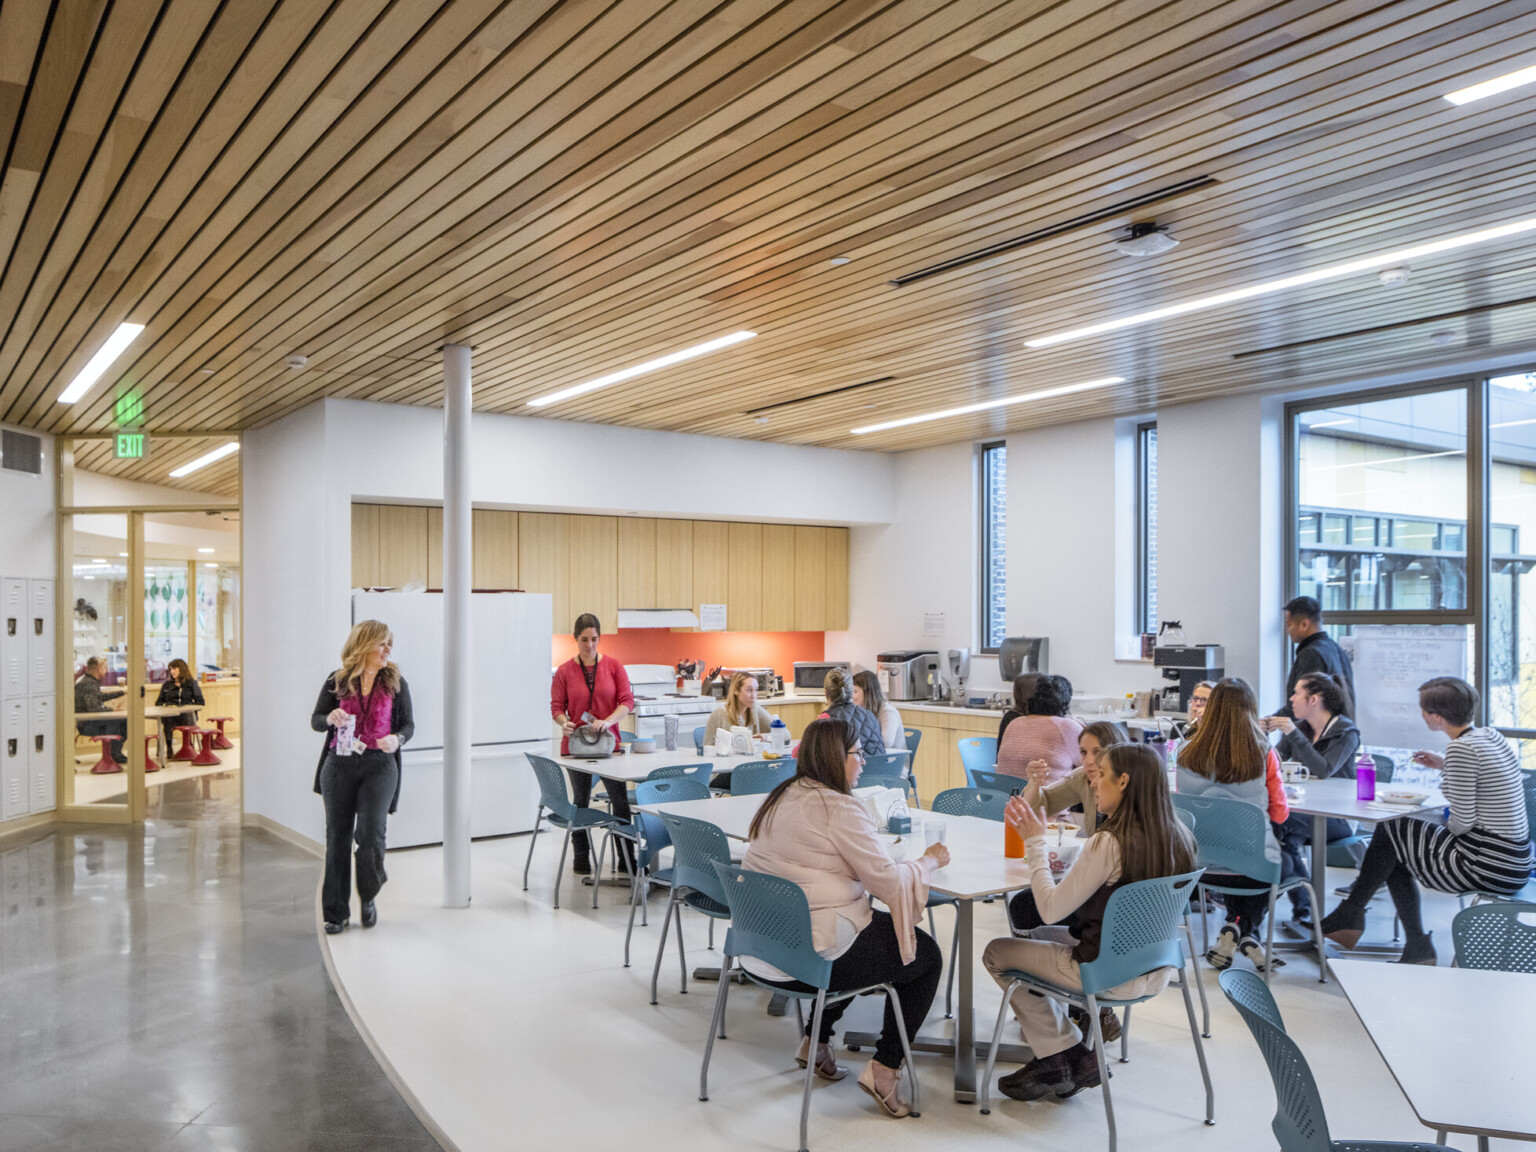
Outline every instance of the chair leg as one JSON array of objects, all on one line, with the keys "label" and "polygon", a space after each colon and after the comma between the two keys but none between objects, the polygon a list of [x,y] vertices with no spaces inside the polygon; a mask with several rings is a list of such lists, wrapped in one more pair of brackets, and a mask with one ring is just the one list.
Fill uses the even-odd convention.
[{"label": "chair leg", "polygon": [[643,870],[637,867],[631,885],[631,893],[627,928],[624,949],[624,967],[630,966],[630,944],[634,925],[636,904],[639,900],[642,883]]},{"label": "chair leg", "polygon": [[556,874],[554,886],[553,907],[559,910],[559,891],[561,880],[563,876],[563,868],[570,844],[572,833],[571,827],[566,827]]},{"label": "chair leg", "polygon": [[797,1015],[797,1023],[801,1034],[805,1035],[805,1024],[802,1007],[802,998],[796,997],[794,1001]]},{"label": "chair leg", "polygon": [[985,1115],[990,1113],[990,1092],[992,1077],[1007,1011],[1013,992],[1018,985],[1018,981],[1012,981],[1005,990],[996,1020],[982,1079],[982,1092],[980,1112]]},{"label": "chair leg", "polygon": [[[1266,985],[1270,985],[1274,966],[1273,938],[1275,915],[1275,908],[1278,891],[1277,885],[1270,885],[1268,896],[1265,953],[1265,963],[1264,980]],[[1314,923],[1320,922],[1320,918],[1314,913]]]},{"label": "chair leg", "polygon": [[816,1044],[819,1040],[819,1032],[824,1010],[826,995],[825,989],[820,989],[817,994],[813,1016],[810,1058],[807,1062],[803,1092],[799,1134],[799,1152],[808,1152],[808,1118],[813,1080],[816,1064]]},{"label": "chair leg", "polygon": [[1108,1129],[1109,1139],[1108,1144],[1109,1152],[1116,1152],[1117,1144],[1117,1135],[1110,1088],[1110,1075],[1107,1065],[1103,1038],[1099,1020],[1099,1010],[1095,996],[1090,993],[1085,996],[1095,1055],[1101,1080],[1101,1085]]},{"label": "chair leg", "polygon": [[949,968],[946,980],[946,998],[945,1019],[953,1017],[953,1000],[952,996],[958,955],[959,926],[958,913],[952,939]]},{"label": "chair leg", "polygon": [[680,994],[687,994],[687,964],[684,946],[682,924],[685,905],[679,903],[674,921],[676,932],[681,975]]},{"label": "chair leg", "polygon": [[1203,886],[1197,886],[1197,892],[1200,902],[1200,912],[1202,928],[1201,952],[1202,956],[1209,951],[1210,945],[1208,927],[1208,895]]},{"label": "chair leg", "polygon": [[1123,1010],[1122,1028],[1120,1042],[1121,1049],[1119,1062],[1123,1064],[1129,1062],[1129,1052],[1128,1043],[1131,1012],[1131,1006],[1127,1005]]},{"label": "chair leg", "polygon": [[728,998],[728,991],[731,981],[731,957],[725,955],[722,959],[721,977],[719,981],[723,990],[719,994],[721,1013],[717,1033],[719,1039],[726,1039],[724,1024],[724,1017],[725,1005]]},{"label": "chair leg", "polygon": [[[1321,928],[1322,917],[1315,913],[1313,917],[1313,933],[1319,969],[1319,982],[1327,983],[1327,962],[1325,941]],[[1314,909],[1320,909],[1322,905],[1319,898],[1320,886],[1317,882],[1308,882],[1307,886],[1312,898]]]},{"label": "chair leg", "polygon": [[896,1016],[904,1057],[904,1064],[907,1069],[911,1094],[910,1099],[910,1116],[915,1117],[920,1116],[919,1086],[903,1012],[894,988],[889,985],[882,985]]},{"label": "chair leg", "polygon": [[542,819],[543,806],[540,805],[536,816],[535,825],[530,839],[528,855],[525,861],[525,868],[523,880],[523,891],[528,891],[528,878],[533,852]]},{"label": "chair leg", "polygon": [[591,907],[595,910],[598,906],[598,894],[601,887],[603,872],[603,867],[606,850],[611,839],[611,834],[605,834],[601,842],[595,868],[592,875],[593,882],[592,889]]},{"label": "chair leg", "polygon": [[1448,1135],[1447,1130],[1437,1130],[1435,1140],[1437,1144],[1444,1145]]},{"label": "chair leg", "polygon": [[1182,967],[1180,973],[1181,990],[1202,1076],[1206,1094],[1206,1110],[1205,1125],[1214,1125],[1214,1092],[1201,1037],[1198,1031],[1192,998],[1189,993],[1190,972]]},{"label": "chair leg", "polygon": [[709,917],[708,932],[707,949],[712,951],[714,948],[714,930],[715,918]]},{"label": "chair leg", "polygon": [[[706,1045],[701,1066],[699,1100],[708,1101],[708,1090],[707,1081],[713,1043],[717,1032],[724,1038],[724,1017],[729,980],[722,977],[709,1029],[706,1038]],[[724,958],[727,970],[731,959],[727,954]]]},{"label": "chair leg", "polygon": [[1206,992],[1200,974],[1198,954],[1195,949],[1192,934],[1192,928],[1187,912],[1184,918],[1184,927],[1189,947],[1193,979],[1201,1001],[1203,1028],[1201,1035],[1210,1038],[1210,1012]]},{"label": "chair leg", "polygon": [[651,985],[651,1005],[658,1004],[657,989],[659,977],[659,972],[672,920],[677,903],[675,889],[669,899],[668,906],[658,945],[658,951],[654,964]]}]

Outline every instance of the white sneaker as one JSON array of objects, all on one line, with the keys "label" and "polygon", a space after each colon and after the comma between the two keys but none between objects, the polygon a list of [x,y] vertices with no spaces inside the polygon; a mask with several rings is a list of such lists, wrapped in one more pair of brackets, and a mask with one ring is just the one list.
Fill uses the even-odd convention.
[{"label": "white sneaker", "polygon": [[1278,969],[1285,966],[1285,961],[1279,957],[1267,958],[1263,945],[1254,936],[1244,936],[1238,945],[1238,951],[1253,964],[1254,968],[1262,975],[1269,966]]},{"label": "white sneaker", "polygon": [[1223,971],[1231,967],[1238,947],[1239,938],[1236,926],[1227,923],[1220,931],[1217,941],[1206,953],[1205,960],[1214,970]]}]

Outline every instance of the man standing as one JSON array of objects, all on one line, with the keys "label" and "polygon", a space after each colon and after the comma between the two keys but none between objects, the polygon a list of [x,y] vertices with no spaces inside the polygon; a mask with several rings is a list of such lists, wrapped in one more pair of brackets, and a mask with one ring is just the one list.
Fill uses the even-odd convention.
[{"label": "man standing", "polygon": [[[106,711],[120,707],[124,701],[120,695],[109,704],[104,700],[101,681],[105,668],[101,658],[93,656],[87,660],[83,674],[75,685],[75,715]],[[121,739],[110,743],[112,759],[119,764],[125,764],[127,759],[123,745],[126,741],[126,718],[120,719],[95,718],[76,722],[78,731],[85,736],[118,735]]]},{"label": "man standing", "polygon": [[1355,692],[1351,662],[1337,643],[1322,628],[1321,609],[1317,599],[1300,595],[1284,605],[1284,625],[1287,636],[1297,647],[1286,685],[1286,703],[1276,714],[1294,718],[1290,701],[1299,679],[1309,673],[1322,672],[1334,676],[1347,688],[1349,702],[1348,715],[1353,719],[1355,704]]}]

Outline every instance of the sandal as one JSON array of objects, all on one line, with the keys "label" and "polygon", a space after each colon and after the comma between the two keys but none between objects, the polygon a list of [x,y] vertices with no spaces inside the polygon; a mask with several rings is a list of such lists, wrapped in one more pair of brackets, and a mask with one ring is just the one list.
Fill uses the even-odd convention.
[{"label": "sandal", "polygon": [[[848,1072],[847,1067],[837,1064],[831,1044],[817,1044],[815,1075],[822,1079],[835,1082],[845,1078]],[[804,1037],[795,1059],[798,1066],[803,1069],[807,1067],[809,1054],[809,1037]]]},{"label": "sandal", "polygon": [[[867,1063],[858,1080],[859,1087],[877,1101],[886,1114],[894,1118],[903,1118],[911,1115],[911,1106],[899,1096],[899,1088],[901,1077],[900,1070],[890,1070],[872,1059]],[[889,1085],[882,1091],[878,1084],[876,1069],[877,1065],[892,1078]]]}]

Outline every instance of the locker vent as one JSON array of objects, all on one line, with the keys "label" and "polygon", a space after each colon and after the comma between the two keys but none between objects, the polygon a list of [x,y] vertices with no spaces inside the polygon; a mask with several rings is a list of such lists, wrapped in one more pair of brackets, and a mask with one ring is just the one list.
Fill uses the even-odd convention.
[{"label": "locker vent", "polygon": [[42,439],[38,437],[6,429],[0,431],[0,468],[11,471],[40,475],[42,471]]}]

